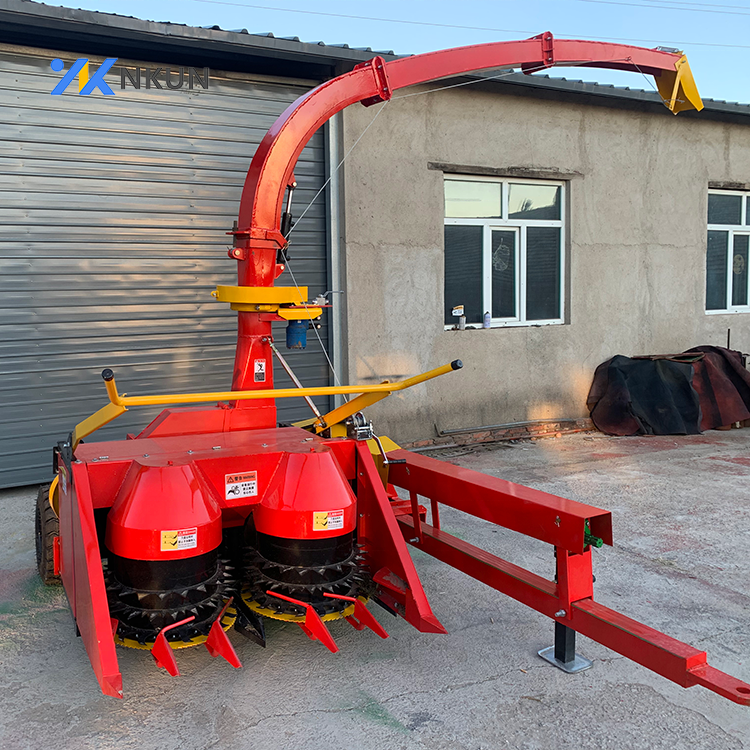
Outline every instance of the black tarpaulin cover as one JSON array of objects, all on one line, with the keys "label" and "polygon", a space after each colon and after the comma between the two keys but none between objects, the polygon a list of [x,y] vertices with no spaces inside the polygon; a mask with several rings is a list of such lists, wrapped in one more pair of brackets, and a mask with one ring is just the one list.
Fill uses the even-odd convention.
[{"label": "black tarpaulin cover", "polygon": [[587,401],[592,420],[597,428],[603,432],[615,435],[658,434],[697,434],[702,431],[750,419],[750,374],[745,367],[741,353],[720,347],[699,346],[679,355],[659,355],[633,358],[617,355],[597,367]]}]

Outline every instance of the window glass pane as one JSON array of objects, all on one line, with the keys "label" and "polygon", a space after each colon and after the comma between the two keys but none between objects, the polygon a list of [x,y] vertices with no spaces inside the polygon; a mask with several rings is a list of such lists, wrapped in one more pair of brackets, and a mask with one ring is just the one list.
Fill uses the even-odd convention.
[{"label": "window glass pane", "polygon": [[526,263],[526,320],[540,320],[557,319],[561,318],[560,303],[561,253],[561,229],[557,227],[527,227]]},{"label": "window glass pane", "polygon": [[501,195],[502,187],[501,183],[465,181],[445,180],[445,216],[449,218],[501,218]]},{"label": "window glass pane", "polygon": [[726,289],[727,283],[727,264],[728,232],[720,231],[709,231],[708,236],[706,262],[706,310],[726,309],[727,305]]},{"label": "window glass pane", "polygon": [[732,288],[732,305],[746,305],[748,302],[747,296],[748,292],[748,241],[750,238],[746,235],[735,235],[733,243]]},{"label": "window glass pane", "polygon": [[708,224],[718,224],[739,225],[741,221],[742,196],[734,195],[708,194]]},{"label": "window glass pane", "polygon": [[509,219],[556,220],[561,218],[560,207],[561,188],[557,186],[522,184],[511,184],[509,196]]},{"label": "window glass pane", "polygon": [[452,307],[464,304],[467,323],[481,323],[483,317],[482,280],[483,228],[479,226],[445,226],[445,249],[444,253],[445,263],[444,299],[445,303],[445,325],[454,325],[458,323],[458,318],[452,316]]},{"label": "window glass pane", "polygon": [[745,223],[750,226],[750,197],[749,195],[746,199],[746,209],[745,218],[746,216]]},{"label": "window glass pane", "polygon": [[516,318],[515,276],[517,235],[516,231],[492,231],[492,255],[491,259],[492,273],[492,307],[491,314],[493,318]]}]

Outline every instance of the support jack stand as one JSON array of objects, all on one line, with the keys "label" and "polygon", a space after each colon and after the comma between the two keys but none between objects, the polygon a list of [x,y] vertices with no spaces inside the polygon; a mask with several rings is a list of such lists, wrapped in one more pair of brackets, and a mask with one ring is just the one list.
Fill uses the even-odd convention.
[{"label": "support jack stand", "polygon": [[576,631],[556,621],[555,626],[555,645],[542,649],[537,653],[540,657],[567,673],[572,674],[587,670],[593,666],[593,662],[575,653],[575,643]]}]

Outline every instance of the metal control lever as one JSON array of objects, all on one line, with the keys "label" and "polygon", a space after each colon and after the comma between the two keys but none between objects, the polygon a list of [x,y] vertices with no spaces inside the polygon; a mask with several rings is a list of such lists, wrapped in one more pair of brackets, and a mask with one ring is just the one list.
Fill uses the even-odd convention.
[{"label": "metal control lever", "polygon": [[373,433],[372,438],[376,443],[383,459],[384,466],[387,466],[391,464],[405,464],[407,459],[389,459],[384,449],[379,437]]}]

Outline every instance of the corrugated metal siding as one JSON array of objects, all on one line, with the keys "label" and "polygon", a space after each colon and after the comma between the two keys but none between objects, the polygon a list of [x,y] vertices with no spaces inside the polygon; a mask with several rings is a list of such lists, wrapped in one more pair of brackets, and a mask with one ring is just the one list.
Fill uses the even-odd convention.
[{"label": "corrugated metal siding", "polygon": [[[48,65],[55,55],[70,65],[71,55],[0,48],[0,488],[49,479],[51,446],[67,435],[76,423],[106,402],[100,372],[104,366],[115,369],[120,390],[133,394],[226,389],[230,386],[236,333],[236,314],[209,296],[217,284],[235,284],[236,264],[226,256],[246,171],[257,144],[280,112],[310,86],[252,80],[237,74],[212,74],[209,90],[122,90],[112,82],[116,96],[78,96],[75,82],[62,97],[48,94],[60,78]],[[325,201],[319,200],[293,234],[292,264],[298,283],[309,285],[312,296],[327,289]],[[319,132],[302,154],[297,169],[296,215],[310,201],[325,179],[324,140]],[[307,352],[290,353],[289,361],[305,385],[328,385],[330,377],[321,348],[311,335]],[[160,409],[135,408],[97,434],[97,439],[118,439],[145,426]],[[303,401],[280,401],[279,420],[289,420],[310,415]],[[285,374],[276,372],[279,385],[290,384]],[[292,284],[286,273],[277,283]],[[320,333],[327,343],[326,323]],[[283,326],[275,336],[283,341]]]}]

